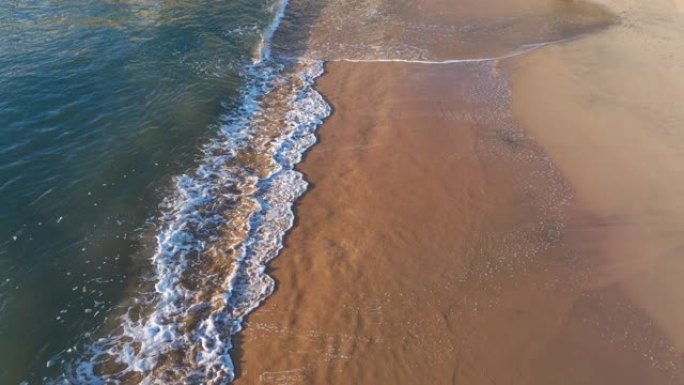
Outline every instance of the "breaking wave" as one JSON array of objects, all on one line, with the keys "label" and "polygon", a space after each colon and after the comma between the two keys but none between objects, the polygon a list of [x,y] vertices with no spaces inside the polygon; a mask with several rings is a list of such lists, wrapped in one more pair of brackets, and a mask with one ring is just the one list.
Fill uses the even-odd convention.
[{"label": "breaking wave", "polygon": [[303,175],[294,169],[304,153],[316,141],[315,130],[330,113],[330,107],[313,87],[314,80],[324,72],[323,61],[276,60],[269,55],[268,40],[273,35],[287,2],[283,0],[279,5],[272,25],[266,29],[258,58],[244,68],[246,79],[241,107],[233,114],[224,118],[217,136],[204,147],[199,165],[193,172],[176,178],[173,190],[162,204],[155,252],[152,257],[154,289],[140,297],[117,321],[117,326],[108,334],[87,345],[64,364],[64,373],[50,384],[121,384],[125,383],[156,384],[182,383],[217,385],[231,383],[235,375],[231,357],[232,337],[241,330],[243,319],[274,291],[274,280],[265,273],[266,264],[280,252],[284,235],[294,222],[293,203],[308,189]]}]

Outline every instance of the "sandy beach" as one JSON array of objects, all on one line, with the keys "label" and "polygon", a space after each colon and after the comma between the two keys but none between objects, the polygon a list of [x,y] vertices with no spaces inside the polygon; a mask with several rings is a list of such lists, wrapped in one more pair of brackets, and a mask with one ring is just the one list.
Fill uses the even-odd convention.
[{"label": "sandy beach", "polygon": [[684,201],[681,182],[683,174],[684,138],[681,131],[684,116],[679,104],[684,98],[684,56],[678,44],[684,25],[681,2],[653,1],[646,4],[630,1],[605,1],[622,19],[620,24],[602,33],[568,44],[537,51],[510,63],[515,117],[540,143],[562,171],[576,193],[576,202],[591,212],[592,218],[578,224],[572,232],[577,237],[581,252],[602,261],[600,286],[615,286],[626,292],[634,304],[645,311],[678,349],[684,349],[684,310],[681,306],[684,295],[680,281],[683,272],[681,235],[684,228]]},{"label": "sandy beach", "polygon": [[[476,51],[440,50],[444,42],[428,47],[435,59],[456,59],[460,53],[505,56],[511,47],[551,40],[568,40],[504,59],[444,64],[331,60],[316,86],[335,110],[318,131],[319,141],[299,168],[312,185],[296,207],[297,223],[286,239],[286,247],[268,271],[277,281],[277,291],[249,319],[236,344],[237,384],[684,384],[684,297],[681,235],[684,230],[684,204],[681,184],[684,137],[679,130],[684,118],[678,103],[684,99],[684,56],[679,43],[684,27],[681,3],[664,1],[605,0],[604,6],[619,18],[612,26],[599,30],[583,16],[544,36],[529,37],[529,30],[500,46],[475,36],[486,47]],[[597,6],[571,1],[512,1],[509,8],[499,8],[496,0],[473,10],[473,19],[486,18],[488,9],[497,9],[494,20],[533,14],[540,18],[587,12],[595,17]],[[461,14],[447,1],[402,2],[402,12],[445,23]],[[311,42],[324,47],[323,27],[313,24]]]}]

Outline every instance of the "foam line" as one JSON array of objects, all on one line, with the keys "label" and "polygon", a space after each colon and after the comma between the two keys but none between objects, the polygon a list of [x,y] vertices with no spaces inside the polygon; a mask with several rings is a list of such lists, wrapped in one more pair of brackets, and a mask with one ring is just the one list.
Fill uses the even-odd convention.
[{"label": "foam line", "polygon": [[266,274],[266,264],[278,255],[283,246],[283,236],[294,224],[293,204],[308,188],[303,175],[294,169],[306,150],[316,142],[315,130],[330,113],[331,108],[313,87],[315,79],[325,71],[323,61],[300,61],[284,63],[270,58],[269,43],[284,14],[287,0],[279,3],[272,22],[264,32],[262,50],[258,59],[244,68],[246,80],[241,107],[224,118],[217,136],[203,147],[203,156],[196,169],[175,179],[175,186],[161,205],[156,248],[152,257],[154,289],[135,299],[139,304],[129,309],[116,322],[121,326],[80,349],[69,349],[53,361],[64,361],[64,374],[46,384],[69,384],[90,385],[127,383],[132,375],[143,385],[177,384],[227,385],[233,381],[236,372],[231,358],[232,337],[241,330],[244,317],[261,304],[274,290],[274,280]]},{"label": "foam line", "polygon": [[352,59],[346,58],[325,60],[329,62],[371,63],[401,63],[424,64],[430,64],[435,65],[444,64],[477,63],[504,60],[520,56],[544,47],[552,45],[561,44],[579,39],[588,34],[580,35],[568,38],[545,42],[524,45],[517,49],[505,55],[489,57],[479,58],[453,59],[439,60],[429,60],[390,58],[385,59],[381,58],[375,59]]}]

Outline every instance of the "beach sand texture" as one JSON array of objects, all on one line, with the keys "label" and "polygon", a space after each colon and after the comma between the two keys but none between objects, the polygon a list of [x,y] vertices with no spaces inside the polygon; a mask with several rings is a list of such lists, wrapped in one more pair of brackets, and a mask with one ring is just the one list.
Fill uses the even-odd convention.
[{"label": "beach sand texture", "polygon": [[[236,343],[239,384],[684,384],[684,297],[681,235],[684,230],[683,135],[684,55],[680,41],[684,26],[679,2],[607,0],[603,4],[619,18],[611,27],[597,31],[612,19],[595,6],[573,1],[486,1],[473,8],[468,1],[419,0],[395,3],[392,20],[421,19],[420,24],[470,20],[487,32],[471,38],[478,51],[444,49],[444,40],[421,48],[423,57],[413,57],[416,51],[375,51],[376,58],[431,60],[471,58],[473,54],[504,56],[516,47],[553,40],[572,40],[502,60],[444,64],[365,62],[330,62],[317,86],[335,110],[319,130],[319,140],[300,167],[312,185],[297,207],[298,225],[289,233],[282,255],[272,263],[270,273],[279,281],[276,293],[251,316]],[[508,28],[518,31],[515,20],[552,20],[562,27],[531,29],[501,45],[486,29],[502,20],[513,20]],[[330,25],[314,23],[308,32],[314,55],[321,55]],[[388,32],[386,41],[399,42],[415,38]],[[367,60],[371,51],[349,49]],[[328,10],[318,9],[320,21]]]}]

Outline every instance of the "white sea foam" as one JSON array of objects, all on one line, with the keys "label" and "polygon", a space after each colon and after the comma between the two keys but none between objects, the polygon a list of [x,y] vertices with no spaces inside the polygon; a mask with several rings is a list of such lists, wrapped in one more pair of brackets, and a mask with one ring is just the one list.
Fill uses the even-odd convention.
[{"label": "white sea foam", "polygon": [[[162,227],[157,237],[157,248],[153,259],[156,282],[151,313],[139,318],[129,313],[122,317],[123,329],[93,343],[63,379],[81,384],[117,383],[136,372],[143,384],[165,384],[175,380],[182,383],[223,384],[232,382],[234,369],[230,356],[231,337],[241,329],[243,318],[273,292],[273,281],[265,272],[265,264],[276,256],[282,247],[282,238],[293,222],[292,204],[306,190],[307,184],[300,173],[293,169],[305,151],[316,142],[314,130],[330,112],[329,106],[312,87],[313,80],[323,72],[323,62],[299,63],[297,72],[279,77],[280,66],[263,62],[248,71],[259,76],[246,93],[242,109],[205,149],[205,158],[194,174],[178,177],[173,195],[164,203]],[[274,115],[284,118],[276,136],[263,146],[254,145],[256,125],[265,123],[272,111],[262,111],[263,96],[283,86],[293,88],[280,103],[288,107]],[[219,292],[206,292],[212,285],[201,281],[216,272],[193,266],[216,246],[238,250],[224,261],[230,272],[225,277],[225,284]],[[255,170],[233,161],[241,151],[256,150],[270,151],[271,164],[264,169]],[[245,227],[244,236],[233,241],[221,241],[222,234],[233,232],[232,226]],[[189,270],[201,287],[194,290],[182,282]],[[112,361],[122,367],[112,372],[98,367]],[[187,328],[185,319],[198,314],[196,325]],[[165,365],[168,360],[180,360],[181,365]]]},{"label": "white sea foam", "polygon": [[323,61],[281,63],[271,58],[268,43],[283,15],[287,0],[280,2],[273,22],[264,33],[264,44],[258,60],[245,68],[247,83],[239,111],[226,117],[217,137],[204,147],[202,160],[194,172],[176,178],[174,190],[163,203],[155,253],[152,257],[155,284],[153,292],[141,296],[142,305],[131,309],[120,318],[121,327],[89,344],[65,365],[65,374],[50,383],[107,384],[128,383],[133,378],[140,384],[229,384],[234,378],[234,366],[230,356],[232,337],[241,330],[243,318],[273,292],[274,282],[265,272],[267,262],[276,257],[281,249],[283,236],[294,222],[293,204],[307,189],[303,175],[294,169],[305,151],[316,142],[315,130],[330,113],[330,107],[313,87],[314,80],[324,72]]}]

